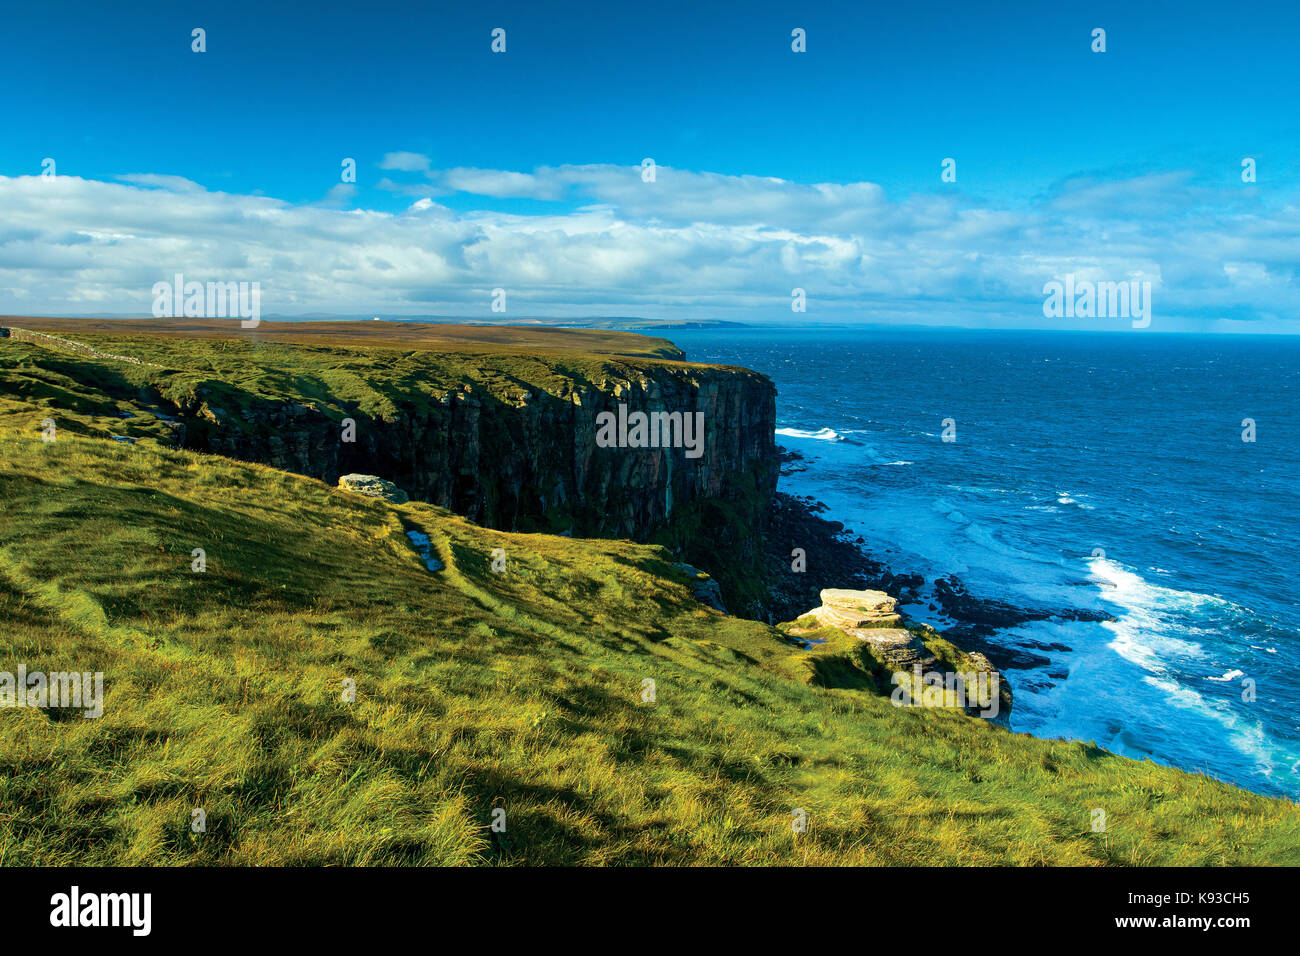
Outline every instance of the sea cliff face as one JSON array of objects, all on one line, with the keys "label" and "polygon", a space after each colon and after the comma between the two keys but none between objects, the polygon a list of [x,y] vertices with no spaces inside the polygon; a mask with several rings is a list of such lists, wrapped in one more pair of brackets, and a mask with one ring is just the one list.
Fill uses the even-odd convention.
[{"label": "sea cliff face", "polygon": [[[199,385],[179,406],[187,447],[265,464],[332,482],[349,471],[374,474],[393,482],[413,497],[446,507],[481,524],[505,530],[532,530],[649,540],[667,529],[675,515],[707,503],[728,505],[749,528],[759,527],[776,487],[779,466],[774,445],[775,389],[768,378],[748,370],[675,364],[649,365],[626,377],[572,382],[570,388],[548,389],[526,382],[507,396],[470,382],[437,395],[395,393],[392,408],[371,416],[342,402],[329,409],[302,402],[234,394],[227,386]],[[622,404],[628,412],[698,414],[704,430],[697,458],[685,447],[604,447],[597,441],[604,412],[617,419]],[[356,423],[350,434],[343,419]]]}]

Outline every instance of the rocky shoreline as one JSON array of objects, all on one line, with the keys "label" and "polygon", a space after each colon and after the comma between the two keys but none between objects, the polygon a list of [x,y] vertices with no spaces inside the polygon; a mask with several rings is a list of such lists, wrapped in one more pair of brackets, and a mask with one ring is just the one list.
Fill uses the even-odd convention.
[{"label": "rocky shoreline", "polygon": [[[896,600],[882,591],[829,588],[820,590],[820,604],[797,619],[780,625],[780,629],[811,653],[826,652],[827,656],[840,658],[839,681],[826,679],[836,668],[821,668],[821,682],[827,686],[842,686],[844,672],[869,674],[877,692],[889,692],[897,705],[947,706],[1008,726],[1013,703],[1012,687],[985,655],[956,646],[930,627],[910,621],[898,610]],[[835,635],[847,637],[856,647],[846,654],[843,644]]]},{"label": "rocky shoreline", "polygon": [[[972,652],[983,654],[999,671],[1036,669],[1050,664],[1050,658],[1021,647],[1009,648],[992,639],[999,631],[1041,620],[1105,621],[1114,619],[1104,612],[1067,608],[1022,607],[972,594],[956,575],[942,576],[930,581],[915,571],[895,568],[867,552],[865,539],[840,522],[824,517],[828,506],[810,497],[776,492],[765,532],[765,569],[770,585],[766,610],[769,624],[792,619],[814,604],[823,588],[871,589],[884,592],[902,604],[926,603],[931,611],[953,622],[941,631],[947,639]],[[801,470],[799,453],[780,449],[782,478]],[[1069,651],[1063,644],[1039,644],[1042,651]],[[799,568],[797,548],[803,551],[803,570]]]}]

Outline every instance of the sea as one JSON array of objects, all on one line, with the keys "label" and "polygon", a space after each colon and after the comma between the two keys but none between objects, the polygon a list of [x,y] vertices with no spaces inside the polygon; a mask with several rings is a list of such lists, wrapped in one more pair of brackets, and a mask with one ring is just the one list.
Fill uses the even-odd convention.
[{"label": "sea", "polygon": [[[1269,795],[1300,796],[1300,527],[1295,500],[1300,478],[1300,336],[1181,336],[1135,330],[1107,333],[729,327],[674,330],[668,335],[694,361],[744,366],[767,374],[777,385],[777,442],[804,458],[781,481],[780,490],[826,503],[825,517],[845,523],[867,551],[898,573],[959,577],[972,595],[1026,607],[1102,611],[1112,620],[1080,621],[1058,617],[997,631],[989,640],[1000,648],[1031,650],[1036,665],[1005,671],[1016,695],[1010,728],[1042,737],[1090,741],[1112,752],[1203,773]],[[941,629],[948,624],[924,591],[902,610]]]}]

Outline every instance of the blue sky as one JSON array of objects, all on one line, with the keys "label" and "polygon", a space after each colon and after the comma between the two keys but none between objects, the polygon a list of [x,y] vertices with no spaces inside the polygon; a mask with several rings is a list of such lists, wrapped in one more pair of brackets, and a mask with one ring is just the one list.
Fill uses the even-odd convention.
[{"label": "blue sky", "polygon": [[[810,319],[1043,327],[1041,284],[1068,270],[1102,279],[1153,279],[1159,329],[1290,330],[1297,277],[1295,179],[1300,160],[1294,4],[1100,3],[868,4],[134,3],[127,12],[99,3],[12,4],[0,34],[0,81],[7,94],[0,148],[0,241],[0,311],[148,311],[148,275],[184,267],[195,274],[262,281],[267,311],[486,312],[488,289],[508,288],[518,315],[637,314],[659,317],[788,318],[791,287],[807,288]],[[644,189],[634,167],[649,156],[661,167],[656,193]],[[59,184],[34,182],[45,156],[55,159]],[[339,183],[342,158],[357,160],[356,186]],[[806,29],[808,53],[791,53],[791,28]],[[492,28],[507,29],[507,53],[489,51]],[[191,28],[207,30],[207,53],[190,52]],[[1241,183],[1241,158],[1257,161],[1258,183]],[[957,159],[957,183],[939,181],[944,157]],[[1090,51],[1092,28],[1106,28],[1107,52]],[[349,273],[345,245],[365,261]]]}]

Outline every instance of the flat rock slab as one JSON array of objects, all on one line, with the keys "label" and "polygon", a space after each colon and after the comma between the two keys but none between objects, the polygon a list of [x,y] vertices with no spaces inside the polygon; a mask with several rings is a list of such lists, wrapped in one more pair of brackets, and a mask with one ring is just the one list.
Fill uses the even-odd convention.
[{"label": "flat rock slab", "polygon": [[907,645],[917,639],[913,633],[903,628],[889,628],[878,627],[874,628],[849,628],[846,632],[859,639],[881,647],[900,646]]},{"label": "flat rock slab", "polygon": [[833,606],[870,611],[889,611],[895,607],[895,599],[883,591],[875,590],[833,589],[822,589],[819,595],[823,605]]},{"label": "flat rock slab", "polygon": [[896,600],[884,592],[875,590],[825,589],[819,591],[822,605],[811,612],[822,624],[847,629],[895,625],[901,622],[901,616],[896,613]]}]

